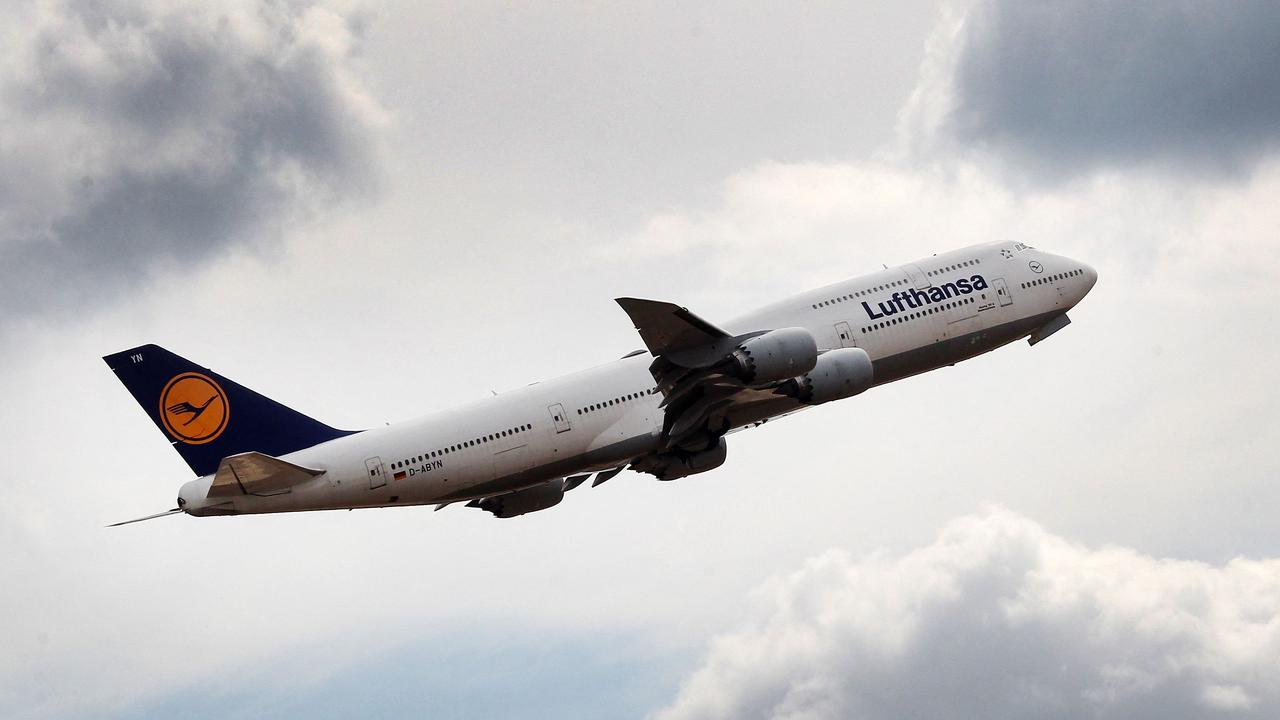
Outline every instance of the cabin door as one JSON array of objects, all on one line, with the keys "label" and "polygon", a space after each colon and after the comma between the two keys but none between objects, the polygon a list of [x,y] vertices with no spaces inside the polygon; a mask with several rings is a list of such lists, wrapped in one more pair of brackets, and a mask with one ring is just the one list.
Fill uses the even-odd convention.
[{"label": "cabin door", "polygon": [[571,430],[569,419],[561,404],[557,403],[552,405],[548,406],[548,411],[551,416],[557,433],[561,433]]},{"label": "cabin door", "polygon": [[835,325],[836,332],[841,348],[856,347],[856,343],[852,332],[848,322],[840,322]]},{"label": "cabin door", "polygon": [[365,462],[368,473],[369,483],[370,489],[376,489],[387,484],[385,469],[382,462],[379,457],[367,458]]},{"label": "cabin door", "polygon": [[926,274],[917,266],[909,264],[903,266],[907,273],[915,289],[922,290],[931,286],[931,282]]},{"label": "cabin door", "polygon": [[1008,289],[1004,278],[994,278],[992,281],[993,287],[995,288],[1000,306],[1007,306],[1012,304],[1012,299]]}]

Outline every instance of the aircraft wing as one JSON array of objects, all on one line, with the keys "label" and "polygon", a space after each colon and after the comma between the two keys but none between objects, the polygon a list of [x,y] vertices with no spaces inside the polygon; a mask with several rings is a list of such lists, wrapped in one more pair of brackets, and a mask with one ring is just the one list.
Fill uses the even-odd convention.
[{"label": "aircraft wing", "polygon": [[664,410],[663,451],[678,447],[695,452],[714,447],[731,424],[728,417],[734,406],[745,402],[776,401],[776,394],[750,389],[731,373],[724,361],[745,340],[764,333],[757,332],[734,336],[704,320],[685,308],[668,302],[633,298],[617,298],[617,302],[631,319],[654,359],[650,371],[664,397],[662,404]]},{"label": "aircraft wing", "polygon": [[296,465],[272,456],[257,452],[247,452],[226,457],[220,462],[207,497],[222,497],[246,494],[272,494],[284,492],[295,486],[325,472]]},{"label": "aircraft wing", "polygon": [[656,357],[675,355],[682,357],[706,352],[714,354],[714,360],[721,356],[715,353],[727,344],[730,349],[734,340],[729,334],[707,322],[683,307],[667,302],[633,298],[619,298],[615,300],[630,317],[649,351]]}]

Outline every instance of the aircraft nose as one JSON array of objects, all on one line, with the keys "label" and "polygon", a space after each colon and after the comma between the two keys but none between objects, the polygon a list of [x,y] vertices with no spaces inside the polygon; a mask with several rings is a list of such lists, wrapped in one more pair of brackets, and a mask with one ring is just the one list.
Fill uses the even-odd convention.
[{"label": "aircraft nose", "polygon": [[1083,266],[1087,283],[1086,293],[1093,288],[1097,281],[1098,277],[1097,271],[1091,266],[1085,264]]},{"label": "aircraft nose", "polygon": [[1098,275],[1096,270],[1092,267],[1084,263],[1074,260],[1069,261],[1081,269],[1081,276],[1076,282],[1068,283],[1070,298],[1070,303],[1073,307],[1087,296],[1096,284]]}]

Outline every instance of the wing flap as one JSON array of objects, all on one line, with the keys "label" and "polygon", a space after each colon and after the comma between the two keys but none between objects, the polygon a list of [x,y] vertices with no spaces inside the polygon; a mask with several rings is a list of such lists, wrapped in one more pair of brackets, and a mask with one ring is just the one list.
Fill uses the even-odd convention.
[{"label": "wing flap", "polygon": [[286,492],[295,486],[323,473],[324,471],[296,465],[266,454],[255,452],[248,452],[226,457],[220,462],[207,497],[221,497],[245,494],[265,495]]}]

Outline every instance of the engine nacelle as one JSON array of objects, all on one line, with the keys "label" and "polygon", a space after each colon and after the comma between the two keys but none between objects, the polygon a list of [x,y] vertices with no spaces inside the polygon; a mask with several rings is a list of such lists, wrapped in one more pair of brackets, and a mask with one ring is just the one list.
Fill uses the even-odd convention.
[{"label": "engine nacelle", "polygon": [[818,357],[815,367],[810,371],[789,381],[783,386],[782,391],[803,403],[814,405],[855,396],[868,389],[873,384],[873,365],[866,351],[860,348],[841,348],[831,350]]},{"label": "engine nacelle", "polygon": [[669,481],[712,470],[722,465],[727,457],[727,444],[722,436],[715,448],[690,455],[665,454],[657,456],[651,456],[644,461],[636,463],[635,469],[650,473],[660,480]]},{"label": "engine nacelle", "polygon": [[489,497],[478,501],[477,506],[499,518],[509,518],[552,507],[560,503],[565,493],[563,480],[556,480],[510,493]]},{"label": "engine nacelle", "polygon": [[803,328],[793,327],[774,330],[744,341],[728,358],[729,372],[749,385],[763,385],[791,378],[808,372],[814,368],[818,358],[817,344],[812,334]]}]

